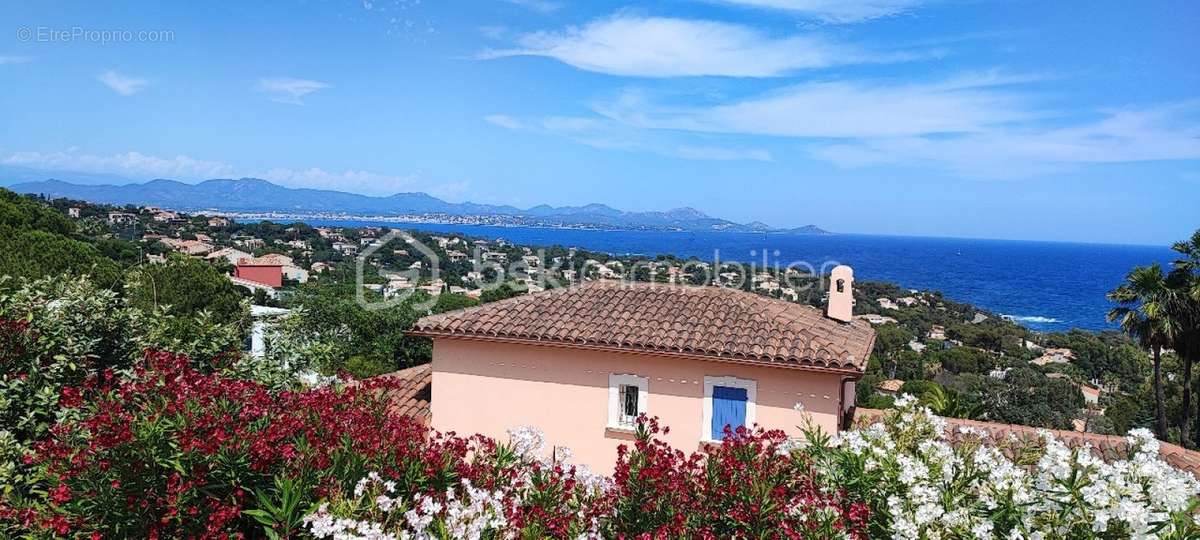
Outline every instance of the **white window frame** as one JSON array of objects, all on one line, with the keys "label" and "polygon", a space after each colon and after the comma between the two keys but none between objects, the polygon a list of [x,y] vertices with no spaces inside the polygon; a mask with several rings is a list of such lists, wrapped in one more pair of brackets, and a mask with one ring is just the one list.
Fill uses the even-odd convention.
[{"label": "white window frame", "polygon": [[731,376],[704,376],[704,391],[702,420],[700,441],[720,444],[720,439],[712,439],[711,434],[712,429],[713,397],[714,387],[719,386],[745,389],[747,393],[747,398],[745,418],[745,426],[749,429],[756,423],[757,384],[756,380],[744,379]]},{"label": "white window frame", "polygon": [[607,427],[611,429],[626,430],[632,430],[632,426],[621,423],[621,409],[620,388],[625,385],[638,387],[638,415],[646,414],[648,407],[648,388],[649,378],[631,374],[618,374],[614,373],[609,375],[608,423]]}]

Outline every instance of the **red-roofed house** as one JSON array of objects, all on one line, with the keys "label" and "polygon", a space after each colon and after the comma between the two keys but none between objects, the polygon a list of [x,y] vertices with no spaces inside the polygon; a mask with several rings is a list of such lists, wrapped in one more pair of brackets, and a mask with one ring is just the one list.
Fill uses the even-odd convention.
[{"label": "red-roofed house", "polygon": [[256,259],[241,259],[235,267],[234,276],[238,278],[276,288],[281,287],[283,278],[282,265],[273,260],[264,261]]},{"label": "red-roofed house", "polygon": [[757,424],[796,436],[809,420],[831,432],[839,429],[853,404],[855,381],[861,378],[876,335],[868,322],[852,319],[851,271],[847,266],[835,269],[827,311],[728,288],[602,281],[518,297],[420,319],[409,334],[433,338],[431,390],[431,425],[437,430],[482,434],[504,441],[510,428],[532,426],[544,431],[548,444],[572,448],[577,462],[601,472],[611,471],[620,445],[629,443],[638,414],[654,415],[671,430],[663,439],[678,449],[695,449],[722,438],[724,429]]}]

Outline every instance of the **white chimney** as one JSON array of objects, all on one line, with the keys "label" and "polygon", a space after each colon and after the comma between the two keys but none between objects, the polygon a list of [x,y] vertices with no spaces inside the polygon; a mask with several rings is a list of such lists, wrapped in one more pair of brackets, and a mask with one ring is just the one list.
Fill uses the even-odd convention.
[{"label": "white chimney", "polygon": [[831,274],[827,308],[827,316],[832,319],[844,322],[851,322],[854,302],[852,290],[853,276],[853,271],[851,267],[844,265],[839,265],[832,270]]}]

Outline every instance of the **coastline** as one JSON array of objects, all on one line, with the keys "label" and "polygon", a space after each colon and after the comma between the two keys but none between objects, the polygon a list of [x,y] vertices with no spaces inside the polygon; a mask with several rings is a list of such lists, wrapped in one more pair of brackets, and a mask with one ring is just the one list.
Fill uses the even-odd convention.
[{"label": "coastline", "polygon": [[1058,332],[1076,328],[1096,332],[1117,328],[1104,319],[1110,305],[1104,295],[1119,283],[1131,267],[1154,262],[1168,263],[1174,253],[1164,247],[1002,240],[848,234],[818,235],[782,235],[725,231],[635,231],[568,228],[430,223],[407,223],[308,218],[286,221],[331,226],[356,227],[384,226],[506,240],[527,246],[570,246],[616,255],[652,258],[661,255],[712,260],[715,251],[723,261],[755,262],[761,266],[765,252],[768,264],[808,261],[818,268],[827,261],[853,265],[857,279],[898,284],[907,289],[940,291],[949,299],[977,306],[981,310],[1009,317],[1029,329],[1041,332]]}]

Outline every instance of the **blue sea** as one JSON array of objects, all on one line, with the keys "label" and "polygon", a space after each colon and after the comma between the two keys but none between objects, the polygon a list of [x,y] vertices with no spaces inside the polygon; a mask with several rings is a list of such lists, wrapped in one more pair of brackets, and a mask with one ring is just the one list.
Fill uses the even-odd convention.
[{"label": "blue sea", "polygon": [[1112,305],[1104,297],[1135,266],[1159,262],[1168,266],[1174,255],[1168,247],[1150,246],[843,234],[826,235],[790,235],[750,233],[576,230],[570,229],[308,220],[303,221],[315,225],[355,227],[377,225],[440,232],[454,232],[491,239],[502,238],[518,244],[570,246],[616,254],[695,256],[705,260],[719,259],[763,264],[764,252],[768,265],[783,267],[801,260],[820,270],[835,262],[853,266],[856,279],[894,283],[906,288],[941,291],[951,300],[969,303],[990,311],[1012,317],[1017,322],[1037,331],[1060,331],[1076,328],[1095,330],[1116,328],[1104,319]]}]

